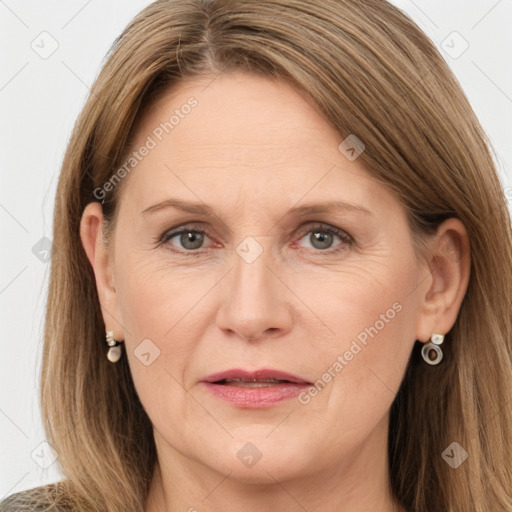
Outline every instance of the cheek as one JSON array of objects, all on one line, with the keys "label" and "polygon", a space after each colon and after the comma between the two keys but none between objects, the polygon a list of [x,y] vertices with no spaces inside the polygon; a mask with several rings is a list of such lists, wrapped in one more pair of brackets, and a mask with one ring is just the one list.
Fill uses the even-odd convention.
[{"label": "cheek", "polygon": [[116,272],[119,284],[116,288],[123,325],[126,329],[125,345],[135,385],[146,406],[150,406],[156,400],[155,389],[166,389],[166,393],[175,397],[182,396],[183,386],[188,387],[191,381],[190,375],[194,374],[196,358],[203,354],[199,349],[204,334],[215,321],[215,308],[211,302],[219,297],[216,286],[225,270],[221,268],[220,273],[209,270],[199,271],[197,267],[175,266],[165,254],[155,257],[133,251],[122,262]]},{"label": "cheek", "polygon": [[[324,415],[326,424],[337,432],[349,431],[354,435],[363,436],[385,416],[400,386],[414,342],[414,330],[417,308],[413,291],[418,282],[418,269],[412,252],[398,258],[390,256],[385,260],[351,268],[351,272],[333,273],[317,292],[310,294],[308,304],[326,324],[326,335],[315,343],[311,359],[317,367],[314,395],[304,397],[313,414]],[[342,436],[331,439],[333,443],[344,443]],[[326,430],[325,436],[332,435]]]},{"label": "cheek", "polygon": [[203,272],[199,280],[197,269],[183,267],[177,269],[167,261],[165,257],[157,258],[147,255],[139,255],[135,253],[124,260],[117,273],[119,277],[119,286],[117,290],[119,305],[128,330],[147,336],[152,335],[160,339],[171,337],[174,330],[179,329],[181,319],[190,314],[194,314],[202,298],[215,281],[215,277]]},{"label": "cheek", "polygon": [[[310,312],[303,314],[301,318],[315,325],[316,332],[320,327],[322,335],[318,339],[318,347],[333,348],[337,350],[349,349],[351,340],[357,338],[363,343],[372,337],[386,338],[387,334],[398,328],[410,315],[403,312],[410,310],[413,296],[412,292],[417,284],[417,270],[415,260],[412,254],[406,254],[399,257],[390,250],[383,250],[328,268],[317,269],[308,272],[285,275],[285,279],[298,298],[306,305]],[[297,303],[301,310],[305,309]]]},{"label": "cheek", "polygon": [[125,347],[135,387],[140,398],[153,423],[157,425],[171,425],[174,417],[169,410],[169,404],[181,411],[179,418],[186,417],[187,411],[182,407],[187,398],[183,386],[186,379],[185,374],[199,342],[201,333],[205,329],[203,322],[209,322],[200,299],[214,283],[209,284],[209,277],[204,275],[200,283],[188,269],[180,271],[153,261],[149,257],[132,255],[124,259],[117,273],[119,284],[116,288],[122,322],[126,332]]}]

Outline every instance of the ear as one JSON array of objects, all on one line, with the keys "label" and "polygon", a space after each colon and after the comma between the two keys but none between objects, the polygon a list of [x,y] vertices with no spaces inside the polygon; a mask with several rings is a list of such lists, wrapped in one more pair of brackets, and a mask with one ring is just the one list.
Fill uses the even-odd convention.
[{"label": "ear", "polygon": [[121,319],[113,276],[113,251],[109,249],[104,241],[103,236],[104,219],[101,204],[98,202],[92,202],[87,205],[83,213],[80,224],[80,235],[82,243],[88,259],[93,269],[103,318],[105,324],[106,330],[114,332],[114,339],[120,341],[124,340],[124,330],[121,324]]},{"label": "ear", "polygon": [[465,226],[459,219],[451,218],[443,222],[428,243],[430,251],[427,260],[428,270],[430,279],[426,280],[427,286],[421,292],[420,298],[421,304],[421,312],[417,323],[416,340],[427,342],[434,333],[446,334],[454,325],[469,282],[470,270],[470,248],[469,239]]}]

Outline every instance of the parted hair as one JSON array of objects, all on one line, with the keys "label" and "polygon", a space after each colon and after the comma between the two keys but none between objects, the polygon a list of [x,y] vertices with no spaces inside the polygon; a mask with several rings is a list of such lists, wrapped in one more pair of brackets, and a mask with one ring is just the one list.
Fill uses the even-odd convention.
[{"label": "parted hair", "polygon": [[[371,176],[392,190],[406,209],[411,232],[419,247],[423,236],[432,234],[443,220],[454,217],[463,221],[469,235],[471,260],[470,280],[455,324],[445,338],[443,362],[436,366],[425,365],[419,354],[420,342],[415,343],[401,386],[391,407],[388,446],[391,495],[410,512],[503,512],[512,510],[512,411],[511,406],[512,364],[512,234],[510,216],[491,145],[458,82],[434,44],[403,11],[382,0],[158,0],[142,10],[114,42],[75,125],[62,165],[55,201],[53,240],[56,250],[52,258],[46,311],[41,379],[41,408],[47,439],[59,455],[57,462],[66,478],[40,499],[63,509],[90,511],[143,511],[156,459],[151,423],[137,395],[126,358],[113,365],[106,358],[105,329],[93,272],[79,238],[80,219],[87,204],[98,200],[93,192],[109,180],[121,165],[145,112],[166,92],[187,79],[242,70],[273,79],[286,80],[309,98],[340,135],[340,142],[353,133],[366,145],[359,158]],[[103,212],[107,223],[106,242],[114,227],[123,181],[103,199]],[[441,454],[455,441],[469,454],[456,470],[446,463]],[[19,496],[16,510],[35,510],[34,495]]]}]

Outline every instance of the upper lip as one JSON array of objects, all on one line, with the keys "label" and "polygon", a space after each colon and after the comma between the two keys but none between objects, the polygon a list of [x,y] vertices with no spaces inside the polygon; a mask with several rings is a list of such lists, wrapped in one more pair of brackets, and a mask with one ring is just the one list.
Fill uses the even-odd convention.
[{"label": "upper lip", "polygon": [[306,380],[292,374],[278,370],[270,369],[259,369],[251,371],[242,369],[231,369],[221,372],[212,374],[202,379],[203,382],[209,382],[211,383],[221,381],[227,379],[239,379],[249,381],[263,381],[267,379],[272,379],[293,382],[291,383],[311,384]]}]

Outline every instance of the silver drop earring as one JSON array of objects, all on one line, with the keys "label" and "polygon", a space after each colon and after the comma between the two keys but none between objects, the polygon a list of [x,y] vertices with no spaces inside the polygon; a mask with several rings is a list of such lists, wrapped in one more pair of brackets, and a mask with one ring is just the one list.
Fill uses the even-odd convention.
[{"label": "silver drop earring", "polygon": [[121,354],[121,349],[120,342],[116,341],[113,336],[113,331],[106,331],[106,341],[109,347],[110,347],[107,354],[107,357],[110,362],[115,363],[120,360]]},{"label": "silver drop earring", "polygon": [[421,353],[423,358],[428,364],[433,365],[437,365],[443,358],[443,353],[440,346],[444,340],[444,335],[440,334],[433,334],[430,341],[425,344],[422,348]]}]

